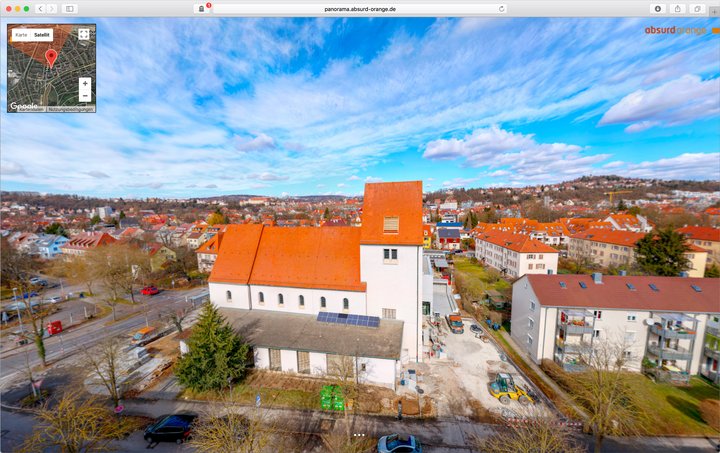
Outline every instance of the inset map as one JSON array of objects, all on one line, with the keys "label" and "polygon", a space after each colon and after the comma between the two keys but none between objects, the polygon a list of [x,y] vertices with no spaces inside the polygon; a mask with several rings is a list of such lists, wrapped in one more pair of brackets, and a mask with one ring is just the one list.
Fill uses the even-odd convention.
[{"label": "inset map", "polygon": [[96,108],[96,24],[9,24],[7,28],[8,38],[7,54],[8,58],[7,71],[8,80],[7,111],[11,113],[44,112],[61,112],[94,113]]}]

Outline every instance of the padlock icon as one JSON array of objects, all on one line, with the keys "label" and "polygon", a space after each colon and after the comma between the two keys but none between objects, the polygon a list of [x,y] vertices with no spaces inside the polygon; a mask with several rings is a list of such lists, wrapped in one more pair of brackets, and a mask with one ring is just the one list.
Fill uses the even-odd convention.
[{"label": "padlock icon", "polygon": [[204,12],[205,7],[203,6],[205,5],[200,5],[199,8],[199,12]]}]

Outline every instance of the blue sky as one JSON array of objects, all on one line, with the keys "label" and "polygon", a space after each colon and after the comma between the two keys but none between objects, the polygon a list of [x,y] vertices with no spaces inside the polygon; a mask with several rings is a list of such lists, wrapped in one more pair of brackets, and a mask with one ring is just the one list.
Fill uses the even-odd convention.
[{"label": "blue sky", "polygon": [[[422,179],[426,191],[449,187],[512,186],[558,182],[591,173],[660,178],[720,179],[720,62],[717,35],[647,35],[646,26],[710,27],[711,22],[703,19],[593,19],[211,19],[88,19],[98,25],[97,114],[6,114],[7,70],[2,67],[1,189],[107,196],[195,197],[237,193],[279,194],[359,194],[365,182]],[[6,62],[6,33],[1,34],[2,61]]]}]

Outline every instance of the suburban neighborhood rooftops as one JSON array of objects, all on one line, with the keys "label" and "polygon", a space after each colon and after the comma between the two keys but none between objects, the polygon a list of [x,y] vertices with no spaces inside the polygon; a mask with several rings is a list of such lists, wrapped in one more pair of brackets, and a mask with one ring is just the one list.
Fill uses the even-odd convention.
[{"label": "suburban neighborhood rooftops", "polygon": [[365,327],[343,324],[337,324],[317,321],[316,315],[279,312],[264,310],[254,310],[219,308],[220,312],[236,330],[240,333],[255,347],[306,351],[353,356],[399,360],[401,350],[403,327],[403,321],[382,319],[378,328]]},{"label": "suburban neighborhood rooftops", "polygon": [[[528,274],[513,284],[521,286],[526,278],[542,306],[606,309],[643,310],[694,313],[720,313],[720,279],[702,278],[643,276],[601,276],[601,283],[595,283],[592,275],[560,275]],[[694,290],[693,286],[699,287],[701,291]],[[629,288],[628,283],[632,285],[634,289]]]},{"label": "suburban neighborhood rooftops", "polygon": [[716,228],[695,226],[687,226],[676,230],[691,239],[694,239],[708,241],[720,242],[720,229]]},{"label": "suburban neighborhood rooftops", "polygon": [[634,232],[621,230],[612,230],[592,228],[583,232],[573,235],[572,238],[590,240],[601,243],[604,243],[634,247],[636,242],[644,237],[645,233]]},{"label": "suburban neighborhood rooftops", "polygon": [[531,239],[528,235],[510,233],[501,231],[489,231],[478,235],[476,240],[488,242],[519,253],[558,253],[558,250],[551,247],[537,240]]}]

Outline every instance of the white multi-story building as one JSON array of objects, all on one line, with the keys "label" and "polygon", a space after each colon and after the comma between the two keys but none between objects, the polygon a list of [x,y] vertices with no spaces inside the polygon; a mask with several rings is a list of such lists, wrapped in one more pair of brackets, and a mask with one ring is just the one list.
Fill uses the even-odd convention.
[{"label": "white multi-story building", "polygon": [[720,279],[646,276],[607,276],[597,273],[592,275],[527,275],[513,283],[511,336],[529,358],[538,364],[544,359],[553,360],[569,371],[582,370],[587,364],[586,356],[592,351],[594,342],[606,342],[623,346],[627,369],[640,372],[643,358],[656,365],[651,371],[670,378],[687,379],[688,375],[701,373],[717,380],[718,342],[708,338],[718,333],[718,316],[720,312]]},{"label": "white multi-story building", "polygon": [[528,274],[553,274],[557,272],[558,257],[559,251],[526,235],[514,234],[502,231],[489,231],[475,235],[475,257],[482,263],[499,270],[508,276],[516,278]]},{"label": "white multi-story building", "polygon": [[322,374],[329,372],[342,357],[353,357],[359,380],[393,386],[402,363],[422,360],[423,257],[422,186],[420,182],[366,184],[361,227],[309,228],[286,228],[257,225],[229,225],[218,243],[218,253],[209,279],[210,299],[253,345],[255,366],[291,372]]}]

